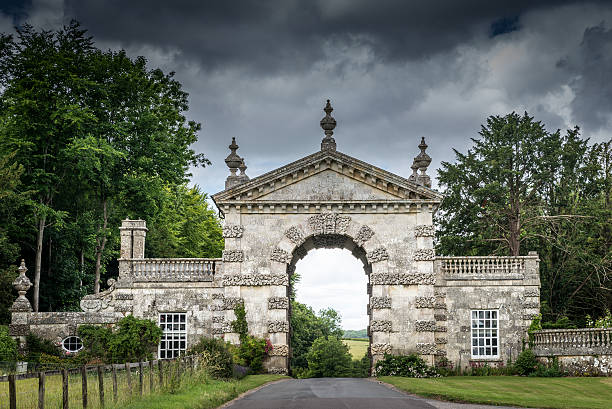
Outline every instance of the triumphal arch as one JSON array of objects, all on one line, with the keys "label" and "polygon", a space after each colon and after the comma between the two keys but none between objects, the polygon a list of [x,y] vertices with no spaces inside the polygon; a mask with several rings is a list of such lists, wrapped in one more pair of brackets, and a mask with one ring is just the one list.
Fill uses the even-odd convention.
[{"label": "triumphal arch", "polygon": [[238,146],[233,139],[226,162],[230,171],[225,183],[225,190],[212,196],[224,223],[225,248],[221,259],[148,259],[143,256],[147,224],[141,220],[125,220],[121,228],[120,275],[104,293],[87,296],[81,301],[82,313],[32,313],[22,300],[15,303],[11,331],[15,336],[31,331],[59,340],[74,334],[80,323],[111,323],[128,314],[156,320],[166,332],[158,351],[158,357],[167,358],[183,351],[200,336],[217,336],[237,344],[239,335],[232,331],[233,307],[244,302],[250,334],[269,339],[274,347],[266,361],[268,372],[287,373],[290,360],[290,277],[298,261],[312,248],[346,248],[361,260],[368,276],[369,354],[374,362],[386,353],[419,353],[431,363],[442,355],[458,366],[484,362],[495,364],[517,356],[532,318],[539,313],[539,261],[536,254],[522,257],[437,257],[434,248],[435,229],[432,218],[444,196],[432,189],[427,169],[431,161],[422,138],[409,177],[399,176],[337,151],[333,134],[336,124],[329,101],[320,124],[325,133],[319,151],[252,179],[247,176],[245,161],[237,154]]}]

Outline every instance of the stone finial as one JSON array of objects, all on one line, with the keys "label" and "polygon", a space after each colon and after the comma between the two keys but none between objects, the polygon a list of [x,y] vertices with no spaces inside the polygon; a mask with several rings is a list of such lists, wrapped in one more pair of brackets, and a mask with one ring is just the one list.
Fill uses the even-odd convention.
[{"label": "stone finial", "polygon": [[324,106],[325,117],[321,119],[320,124],[321,128],[324,130],[325,136],[321,144],[321,149],[323,150],[328,149],[332,150],[336,150],[336,144],[335,139],[332,137],[334,128],[336,127],[336,120],[330,115],[333,109],[328,98],[325,108]]},{"label": "stone finial", "polygon": [[413,172],[408,179],[410,181],[416,183],[418,183],[418,173],[417,173],[419,168],[415,161],[413,164],[411,167],[411,168]]},{"label": "stone finial", "polygon": [[430,156],[425,152],[428,146],[425,142],[425,138],[422,136],[421,142],[418,146],[421,151],[414,159],[412,167],[413,171],[413,175],[411,175],[411,180],[416,175],[415,167],[419,169],[421,173],[416,176],[416,182],[421,185],[428,187],[431,187],[431,181],[430,177],[425,173],[432,160]]},{"label": "stone finial", "polygon": [[239,167],[240,171],[240,174],[237,176],[241,178],[241,183],[243,183],[249,181],[250,179],[246,174],[245,172],[247,168],[247,167],[245,163],[244,158],[241,158],[241,163]]},{"label": "stone finial", "polygon": [[30,302],[25,296],[26,292],[31,288],[32,284],[26,275],[27,269],[25,265],[25,262],[22,258],[20,266],[18,269],[19,275],[13,283],[14,288],[18,291],[18,297],[13,304],[10,311],[17,312],[31,312],[32,308]]},{"label": "stone finial", "polygon": [[236,172],[243,162],[242,158],[236,154],[236,150],[240,147],[236,143],[236,139],[234,136],[232,139],[232,143],[228,146],[231,152],[226,158],[225,161],[226,164],[230,170],[230,175],[226,180],[225,184],[225,188],[228,189],[238,184],[242,183],[240,176],[236,175]]}]

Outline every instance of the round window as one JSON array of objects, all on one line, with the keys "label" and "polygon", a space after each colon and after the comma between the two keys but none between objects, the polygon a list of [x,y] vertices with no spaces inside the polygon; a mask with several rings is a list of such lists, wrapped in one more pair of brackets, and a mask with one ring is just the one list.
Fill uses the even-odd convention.
[{"label": "round window", "polygon": [[80,351],[83,347],[82,340],[77,336],[69,336],[62,341],[62,348],[66,351],[70,353],[74,353]]}]

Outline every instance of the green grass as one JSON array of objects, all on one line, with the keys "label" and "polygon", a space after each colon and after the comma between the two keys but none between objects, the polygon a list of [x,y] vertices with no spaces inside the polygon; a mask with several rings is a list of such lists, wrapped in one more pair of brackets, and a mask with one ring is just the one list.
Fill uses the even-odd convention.
[{"label": "green grass", "polygon": [[479,377],[458,376],[454,377],[420,379],[395,377],[379,377],[381,381],[389,383],[402,390],[422,396],[454,401],[489,404],[519,406],[539,408],[569,408],[610,409],[612,400],[612,378],[540,378],[505,376]]},{"label": "green grass", "polygon": [[344,339],[343,342],[349,347],[349,351],[354,359],[360,360],[367,352],[368,344],[368,339],[359,340],[351,339]]}]

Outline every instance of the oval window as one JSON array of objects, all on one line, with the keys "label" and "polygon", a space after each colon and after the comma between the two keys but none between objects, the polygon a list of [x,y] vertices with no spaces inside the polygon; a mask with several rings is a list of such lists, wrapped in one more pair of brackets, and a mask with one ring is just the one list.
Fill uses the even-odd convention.
[{"label": "oval window", "polygon": [[69,336],[62,341],[62,348],[66,351],[70,353],[75,353],[79,351],[83,348],[82,340],[77,336]]}]

